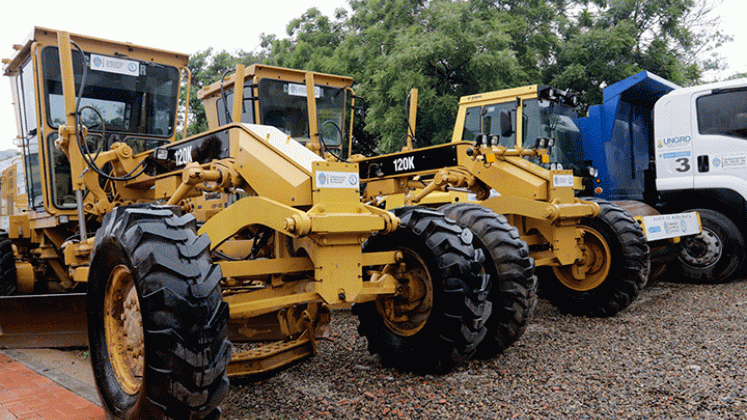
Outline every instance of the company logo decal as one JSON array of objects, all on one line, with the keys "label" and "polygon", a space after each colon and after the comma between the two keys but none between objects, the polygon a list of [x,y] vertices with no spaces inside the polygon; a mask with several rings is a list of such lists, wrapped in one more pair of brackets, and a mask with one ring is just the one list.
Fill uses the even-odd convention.
[{"label": "company logo decal", "polygon": [[657,140],[657,147],[662,148],[666,146],[684,146],[688,145],[691,141],[691,136],[679,136],[675,137],[670,137]]}]

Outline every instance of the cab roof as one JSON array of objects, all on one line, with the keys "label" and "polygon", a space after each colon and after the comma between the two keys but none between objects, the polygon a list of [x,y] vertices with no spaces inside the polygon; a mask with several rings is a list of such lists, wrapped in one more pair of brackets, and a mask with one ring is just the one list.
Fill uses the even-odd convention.
[{"label": "cab roof", "polygon": [[[137,45],[131,43],[114,41],[72,33],[70,33],[71,40],[79,45],[84,51],[93,52],[99,54],[127,58],[177,67],[183,67],[187,65],[189,56],[186,54],[153,48]],[[16,44],[12,47],[17,51],[13,57],[3,60],[4,65],[4,75],[8,76],[14,74],[30,55],[34,43],[44,46],[56,46],[59,33],[63,31],[41,27],[35,27],[21,44]]]}]

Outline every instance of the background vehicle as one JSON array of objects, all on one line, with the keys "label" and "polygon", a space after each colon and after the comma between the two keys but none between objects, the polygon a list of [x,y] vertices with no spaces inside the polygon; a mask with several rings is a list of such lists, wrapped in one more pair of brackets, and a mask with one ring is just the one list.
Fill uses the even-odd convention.
[{"label": "background vehicle", "polygon": [[[55,321],[53,301],[62,317],[77,294],[85,308],[92,367],[104,408],[112,418],[216,418],[231,376],[268,371],[314,354],[315,332],[328,324],[330,308],[359,302],[361,329],[384,363],[411,370],[443,373],[474,352],[486,333],[485,322],[491,311],[481,267],[482,254],[471,247],[471,234],[438,212],[414,208],[395,214],[360,203],[358,169],[353,163],[328,162],[273,126],[241,123],[244,97],[237,95],[222,126],[176,142],[178,100],[187,57],[180,54],[37,27],[4,69],[13,87],[26,176],[27,208],[8,214],[9,232],[0,239],[1,346],[14,319],[26,319],[26,341],[33,333],[27,317],[41,305],[50,309],[46,322]],[[317,144],[316,91],[327,89],[314,83],[317,73],[303,72],[305,94],[311,145]],[[275,343],[231,355],[228,320],[235,338],[274,339]],[[238,66],[232,80],[244,86],[244,67]],[[9,201],[17,190],[3,185]],[[261,96],[254,96],[254,105],[262,109]],[[17,346],[25,334],[14,334]]]},{"label": "background vehicle", "polygon": [[[522,125],[511,121],[518,113],[508,111],[516,106],[519,89],[510,92],[513,102],[502,108],[496,105],[499,92],[461,98],[452,143],[413,150],[409,144],[403,152],[368,158],[356,158],[361,168],[361,179],[366,183],[364,201],[386,204],[387,209],[408,204],[455,202],[442,209],[461,224],[476,230],[467,214],[477,211],[476,203],[501,215],[498,219],[513,236],[528,245],[528,253],[537,265],[552,267],[552,274],[547,280],[548,298],[563,311],[575,314],[593,316],[611,316],[628,306],[635,298],[647,280],[649,271],[649,250],[640,227],[625,210],[608,202],[581,200],[574,195],[575,180],[571,169],[546,168],[529,161],[547,162],[548,134],[536,133],[536,142],[532,148],[506,148],[517,143],[514,138],[522,138]],[[414,112],[410,112],[410,125],[414,128]],[[519,112],[517,121],[525,120]]]},{"label": "background vehicle", "polygon": [[489,133],[499,133],[501,115],[517,128],[508,135],[500,137],[500,144],[508,148],[515,144],[522,148],[537,143],[551,144],[544,162],[537,158],[527,158],[548,169],[570,169],[576,177],[573,182],[579,196],[590,196],[612,202],[628,211],[641,223],[652,252],[652,278],[661,273],[666,262],[675,258],[681,250],[679,239],[700,233],[698,215],[694,212],[677,213],[669,211],[662,215],[654,206],[656,202],[643,195],[645,179],[654,180],[648,169],[648,136],[652,133],[645,121],[650,121],[650,109],[657,97],[655,92],[665,92],[668,85],[660,85],[652,79],[648,84],[621,82],[605,89],[605,105],[591,106],[588,117],[579,120],[577,110],[579,104],[576,95],[541,85],[534,85],[470,96],[462,99],[460,109],[464,123],[455,128],[453,140],[467,139],[482,131]]},{"label": "background vehicle", "polygon": [[[692,280],[704,282],[722,282],[734,277],[744,260],[745,204],[747,164],[744,140],[747,136],[747,79],[682,88],[649,72],[644,71],[604,89],[604,104],[590,106],[588,117],[579,120],[585,157],[600,171],[591,192],[594,196],[614,200],[638,200],[655,208],[667,217],[677,212],[697,210],[702,224],[702,234],[685,238],[677,255],[676,274]],[[674,227],[678,223],[671,223],[664,227]]]}]

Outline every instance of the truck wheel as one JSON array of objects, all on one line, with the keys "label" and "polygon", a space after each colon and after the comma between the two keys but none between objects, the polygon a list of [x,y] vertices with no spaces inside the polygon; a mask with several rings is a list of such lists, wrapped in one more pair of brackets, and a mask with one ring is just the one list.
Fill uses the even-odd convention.
[{"label": "truck wheel", "polygon": [[221,412],[219,405],[228,392],[227,365],[230,359],[231,345],[227,338],[228,307],[222,300],[220,267],[212,264],[208,251],[209,239],[205,235],[197,237],[195,230],[195,218],[191,215],[180,216],[179,208],[163,206],[143,205],[119,207],[105,216],[96,237],[88,278],[87,311],[91,360],[99,394],[108,418],[123,419],[143,418],[154,419],[178,418],[201,419],[217,419]]},{"label": "truck wheel", "polygon": [[11,241],[6,232],[0,230],[0,296],[8,296],[17,292],[17,279],[14,255]]},{"label": "truck wheel", "polygon": [[532,317],[537,301],[537,279],[534,273],[534,260],[530,257],[527,243],[520,238],[518,230],[507,222],[505,216],[497,214],[490,209],[477,205],[458,203],[444,206],[439,209],[449,218],[454,219],[461,227],[470,229],[473,234],[473,246],[483,251],[487,259],[483,269],[489,278],[490,290],[488,299],[492,304],[492,313],[486,323],[487,331],[486,337],[478,347],[476,357],[491,358],[501,353],[516,341],[523,333]]},{"label": "truck wheel", "polygon": [[364,245],[364,251],[370,252],[396,250],[402,253],[403,261],[379,269],[397,278],[400,290],[396,295],[380,296],[375,301],[354,305],[353,310],[359,319],[359,333],[368,339],[368,348],[371,354],[379,354],[383,365],[418,373],[447,373],[458,363],[472,355],[486,333],[485,323],[491,313],[491,305],[487,300],[487,281],[480,273],[483,260],[482,253],[471,247],[472,235],[435,210],[416,208],[395,209],[402,223],[396,232],[387,235],[375,234]]},{"label": "truck wheel", "polygon": [[583,230],[583,259],[575,264],[566,266],[553,267],[555,278],[541,279],[544,296],[563,312],[594,317],[608,317],[614,315],[628,306],[638,295],[640,291],[646,284],[650,270],[650,252],[642,229],[630,215],[617,205],[601,200],[596,200],[601,209],[598,216],[593,218],[582,218],[579,228]]},{"label": "truck wheel", "polygon": [[742,265],[745,255],[745,240],[739,228],[726,216],[719,212],[707,209],[694,209],[699,212],[702,228],[702,233],[693,237],[683,238],[681,251],[678,257],[680,274],[686,279],[690,281],[715,284],[727,281]]}]

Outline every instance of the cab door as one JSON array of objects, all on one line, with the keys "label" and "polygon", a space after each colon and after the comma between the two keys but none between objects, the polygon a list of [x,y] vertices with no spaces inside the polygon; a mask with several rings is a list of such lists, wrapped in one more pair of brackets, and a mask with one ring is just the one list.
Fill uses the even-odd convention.
[{"label": "cab door", "polygon": [[747,193],[747,86],[725,89],[715,89],[697,93],[693,96],[692,103],[695,114],[693,120],[694,188],[725,188],[741,192],[743,196]]}]

